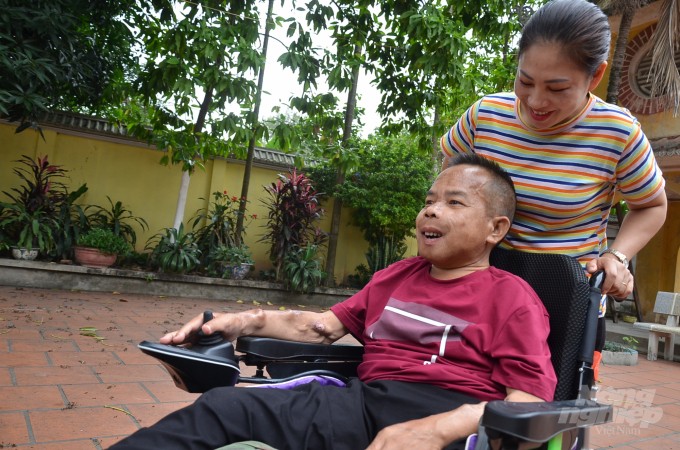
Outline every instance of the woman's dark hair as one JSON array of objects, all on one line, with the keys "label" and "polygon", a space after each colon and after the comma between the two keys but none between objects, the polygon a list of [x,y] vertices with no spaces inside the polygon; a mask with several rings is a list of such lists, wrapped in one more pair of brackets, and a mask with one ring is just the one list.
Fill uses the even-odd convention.
[{"label": "woman's dark hair", "polygon": [[449,161],[448,168],[459,165],[469,165],[479,167],[486,170],[491,176],[491,182],[486,187],[488,199],[491,203],[487,205],[489,215],[493,217],[498,216],[506,216],[512,221],[514,216],[516,205],[516,196],[514,184],[511,177],[499,164],[494,161],[477,154],[458,154]]},{"label": "woman's dark hair", "polygon": [[534,13],[523,28],[519,44],[519,56],[534,44],[541,42],[558,44],[573,61],[581,67],[590,75],[594,75],[596,70],[602,62],[607,61],[609,53],[611,36],[610,26],[607,17],[598,6],[585,0],[552,0]]}]

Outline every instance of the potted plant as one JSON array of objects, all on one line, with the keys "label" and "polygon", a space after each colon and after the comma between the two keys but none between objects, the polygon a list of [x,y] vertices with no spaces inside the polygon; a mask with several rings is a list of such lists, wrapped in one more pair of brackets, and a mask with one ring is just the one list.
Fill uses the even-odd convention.
[{"label": "potted plant", "polygon": [[34,211],[30,211],[22,204],[18,203],[16,204],[2,204],[2,214],[0,217],[0,228],[4,229],[11,238],[13,242],[12,249],[12,254],[15,259],[34,260],[40,252],[46,253],[53,249],[54,245],[54,234],[58,226],[55,219],[45,214],[39,209]]},{"label": "potted plant", "polygon": [[59,231],[59,224],[56,219],[58,210],[67,195],[66,187],[61,181],[65,176],[66,171],[59,166],[50,164],[47,156],[40,157],[35,160],[25,155],[21,159],[16,161],[20,165],[12,170],[23,183],[3,193],[12,201],[0,203],[0,231],[6,242],[13,246],[12,251],[14,257],[20,259],[35,259],[40,251],[46,254],[54,249],[55,243],[55,236]]},{"label": "potted plant", "polygon": [[321,284],[326,275],[321,268],[321,263],[317,257],[318,245],[311,244],[303,248],[294,247],[290,253],[286,255],[283,271],[284,275],[284,283],[288,289],[294,292],[308,294]]},{"label": "potted plant", "polygon": [[[246,202],[246,198],[240,199],[235,196],[231,196],[225,191],[214,191],[212,202],[207,199],[200,199],[208,202],[208,207],[199,209],[192,220],[192,229],[195,234],[197,243],[202,253],[202,263],[206,265],[209,271],[222,270],[224,266],[225,254],[226,249],[235,246],[240,246],[243,242],[245,234],[245,228],[249,222],[257,218],[256,214],[248,214],[240,209],[241,203]],[[243,223],[242,229],[238,232],[237,227],[240,218]]]},{"label": "potted plant", "polygon": [[109,208],[107,209],[98,205],[91,205],[85,208],[87,213],[87,217],[92,227],[107,228],[113,230],[116,234],[121,236],[134,247],[136,243],[137,236],[131,222],[135,222],[142,230],[148,230],[148,224],[144,218],[133,215],[120,201],[113,202],[108,195]]},{"label": "potted plant", "polygon": [[115,234],[112,230],[103,228],[92,228],[78,238],[77,245],[74,249],[76,262],[82,265],[90,267],[108,267],[115,263],[118,256],[127,254],[130,250],[130,246],[124,238]]},{"label": "potted plant", "polygon": [[246,244],[230,246],[221,246],[215,249],[212,257],[214,261],[218,262],[223,269],[223,277],[238,279],[243,279],[251,269],[253,262],[251,251]]},{"label": "potted plant", "polygon": [[606,341],[602,353],[602,362],[605,364],[620,365],[629,365],[627,366],[637,365],[638,353],[636,349],[637,339],[631,336],[625,336],[622,338],[626,344],[610,341]]},{"label": "potted plant", "polygon": [[158,233],[147,241],[146,249],[151,250],[150,261],[166,272],[187,273],[199,266],[200,262],[201,251],[196,242],[195,235],[191,232],[184,232],[184,224],[180,224],[179,229],[171,228],[167,228],[162,232]]}]

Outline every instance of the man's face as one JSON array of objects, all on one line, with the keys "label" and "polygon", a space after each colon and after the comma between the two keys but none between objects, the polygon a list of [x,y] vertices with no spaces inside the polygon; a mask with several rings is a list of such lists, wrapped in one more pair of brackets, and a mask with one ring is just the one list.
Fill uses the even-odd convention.
[{"label": "man's face", "polygon": [[494,200],[486,198],[485,184],[490,181],[490,176],[486,170],[472,165],[458,165],[443,171],[436,180],[427,195],[425,206],[420,212],[416,220],[417,241],[419,254],[429,260],[435,266],[442,269],[458,268],[474,264],[487,258],[488,246],[496,244],[491,239],[491,235],[494,230],[494,221],[488,212],[487,203]]}]

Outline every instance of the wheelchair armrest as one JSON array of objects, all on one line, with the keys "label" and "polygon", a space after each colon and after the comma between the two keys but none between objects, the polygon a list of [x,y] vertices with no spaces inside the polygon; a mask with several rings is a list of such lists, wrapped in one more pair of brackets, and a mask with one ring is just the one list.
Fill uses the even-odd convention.
[{"label": "wheelchair armrest", "polygon": [[260,360],[264,361],[275,360],[298,360],[314,362],[323,361],[361,361],[364,350],[362,346],[352,345],[344,345],[314,344],[258,337],[239,337],[236,344],[236,350],[246,354],[245,361],[247,365],[249,360]]},{"label": "wheelchair armrest", "polygon": [[[236,344],[236,350],[243,354],[238,358],[247,366],[256,366],[258,370],[255,377],[256,382],[265,382],[264,377],[264,368],[274,382],[281,381],[307,372],[328,373],[334,373],[336,377],[345,378],[356,376],[357,368],[362,360],[364,347],[355,345],[345,345],[313,344],[259,337],[239,337]],[[241,380],[253,382],[253,378]]]},{"label": "wheelchair armrest", "polygon": [[216,387],[229,386],[235,386],[239,377],[240,371],[231,343],[227,342],[212,346],[205,346],[197,345],[192,348],[168,345],[146,341],[141,341],[138,346],[142,352],[157,359],[166,368],[177,387],[191,393],[201,393]]},{"label": "wheelchair armrest", "polygon": [[527,403],[519,402],[493,401],[486,405],[481,424],[491,439],[503,434],[531,442],[545,442],[557,435],[566,431],[610,422],[613,417],[613,407],[609,405],[603,405],[591,400],[573,400],[550,402],[531,402]]}]

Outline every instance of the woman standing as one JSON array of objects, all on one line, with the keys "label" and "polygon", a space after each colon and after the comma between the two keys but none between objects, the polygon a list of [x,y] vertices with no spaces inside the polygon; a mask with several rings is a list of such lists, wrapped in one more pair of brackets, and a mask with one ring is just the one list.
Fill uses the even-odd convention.
[{"label": "woman standing", "polygon": [[[513,93],[502,93],[485,96],[470,107],[462,117],[441,140],[442,150],[448,158],[457,153],[478,153],[496,161],[512,175],[517,191],[518,205],[514,223],[503,245],[515,249],[567,254],[578,259],[589,274],[603,269],[607,274],[602,293],[625,299],[632,291],[634,281],[627,262],[643,248],[663,225],[667,205],[662,174],[657,165],[651,147],[638,122],[626,109],[605,102],[591,93],[602,80],[607,64],[611,36],[608,18],[597,6],[584,0],[553,0],[538,10],[524,26],[519,44],[518,66]],[[607,244],[606,233],[609,214],[617,190],[628,205],[629,211],[614,243]],[[599,313],[603,317],[606,303],[604,295]],[[604,335],[603,318],[601,330]]]}]

